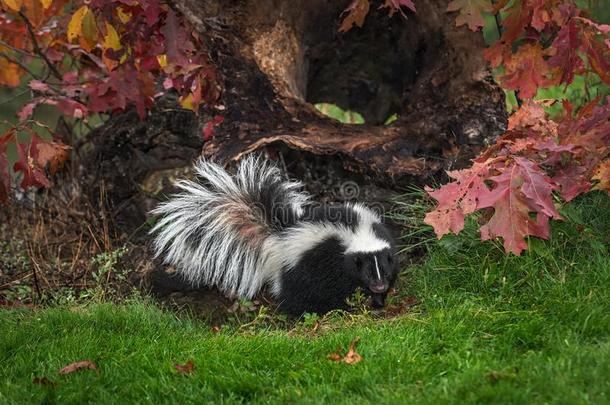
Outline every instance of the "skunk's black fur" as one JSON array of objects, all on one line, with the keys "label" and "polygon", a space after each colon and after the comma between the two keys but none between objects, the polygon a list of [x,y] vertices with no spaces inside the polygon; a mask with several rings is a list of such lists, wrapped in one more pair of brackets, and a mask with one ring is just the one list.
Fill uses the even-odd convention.
[{"label": "skunk's black fur", "polygon": [[155,244],[156,254],[164,256],[166,262],[175,266],[191,284],[214,286],[228,294],[250,299],[266,284],[278,300],[280,309],[290,314],[299,315],[305,312],[324,313],[334,309],[347,308],[346,299],[360,287],[371,295],[375,306],[383,306],[387,292],[396,279],[396,267],[393,260],[394,244],[389,232],[375,213],[361,204],[329,205],[316,205],[311,203],[308,195],[301,191],[301,184],[284,180],[277,168],[258,157],[249,156],[242,161],[235,176],[230,176],[221,166],[201,160],[194,166],[201,182],[183,181],[177,184],[183,191],[158,207],[153,213],[162,216],[151,232],[156,233]]}]

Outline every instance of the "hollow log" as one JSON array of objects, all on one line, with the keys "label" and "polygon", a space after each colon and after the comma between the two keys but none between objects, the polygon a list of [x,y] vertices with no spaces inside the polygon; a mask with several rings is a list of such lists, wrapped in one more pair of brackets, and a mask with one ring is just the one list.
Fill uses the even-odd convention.
[{"label": "hollow log", "polygon": [[[118,220],[132,229],[145,220],[145,213],[155,202],[156,194],[176,172],[176,168],[186,167],[200,153],[226,163],[237,160],[245,154],[262,149],[286,148],[338,161],[348,170],[365,174],[377,182],[392,186],[422,183],[443,170],[462,167],[492,139],[504,131],[507,118],[503,93],[494,82],[482,55],[484,47],[482,35],[454,25],[455,16],[446,12],[448,0],[416,1],[417,13],[388,15],[387,9],[372,8],[362,28],[356,27],[345,33],[338,32],[342,11],[350,4],[348,0],[172,0],[168,4],[183,14],[206,42],[206,47],[218,71],[222,87],[221,99],[198,116],[175,108],[171,103],[161,104],[142,123],[132,111],[113,117],[93,134],[93,151],[87,160],[88,172],[105,181],[105,194],[118,216]],[[365,125],[344,125],[319,113],[313,105],[324,102],[361,113],[365,120]],[[212,140],[204,143],[200,133],[206,121],[215,114],[225,117]],[[384,124],[394,113],[398,118],[388,126]]]}]

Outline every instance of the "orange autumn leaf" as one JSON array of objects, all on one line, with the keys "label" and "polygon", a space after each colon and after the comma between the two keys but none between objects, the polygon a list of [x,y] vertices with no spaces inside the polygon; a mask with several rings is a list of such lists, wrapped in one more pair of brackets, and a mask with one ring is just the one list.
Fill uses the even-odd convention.
[{"label": "orange autumn leaf", "polygon": [[22,4],[22,0],[2,0],[2,4],[8,9],[12,11],[19,12],[21,8]]},{"label": "orange autumn leaf", "polygon": [[37,145],[38,152],[37,163],[43,168],[48,165],[50,174],[53,175],[62,167],[69,156],[70,146],[55,142],[50,142],[48,143],[41,143]]},{"label": "orange autumn leaf", "polygon": [[598,182],[591,188],[597,190],[603,190],[607,191],[610,196],[610,159],[608,159],[601,163],[595,170],[592,179]]},{"label": "orange autumn leaf", "polygon": [[332,361],[337,362],[343,362],[347,364],[356,364],[362,360],[362,356],[357,353],[355,349],[360,340],[360,337],[356,337],[350,343],[347,352],[344,357],[341,353],[341,349],[339,349],[335,352],[328,355],[327,358]]},{"label": "orange autumn leaf", "polygon": [[362,27],[365,19],[368,13],[370,8],[370,4],[369,0],[353,0],[349,7],[343,12],[347,14],[340,25],[339,32],[347,32],[355,25],[358,27]]},{"label": "orange autumn leaf", "polygon": [[21,71],[19,66],[15,64],[0,56],[0,85],[5,85],[9,87],[16,87],[20,85]]},{"label": "orange autumn leaf", "polygon": [[344,358],[343,361],[348,364],[355,364],[361,361],[362,360],[362,356],[355,351],[356,346],[360,340],[360,339],[361,338],[357,337],[350,343],[348,350],[348,352]]},{"label": "orange autumn leaf", "polygon": [[25,15],[34,28],[38,28],[47,20],[47,16],[45,14],[45,9],[43,5],[40,0],[23,0],[23,11]]},{"label": "orange autumn leaf", "polygon": [[490,0],[453,0],[447,7],[447,12],[452,12],[459,11],[459,14],[456,18],[455,23],[457,27],[464,25],[467,25],[470,30],[475,31],[483,27],[484,23],[483,13],[490,13],[492,10],[492,6]]}]

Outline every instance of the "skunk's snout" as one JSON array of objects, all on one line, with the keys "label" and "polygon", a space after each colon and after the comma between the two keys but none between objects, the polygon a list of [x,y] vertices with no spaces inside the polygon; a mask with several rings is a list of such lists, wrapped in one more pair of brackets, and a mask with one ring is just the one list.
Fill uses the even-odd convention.
[{"label": "skunk's snout", "polygon": [[370,285],[369,288],[372,292],[377,293],[385,293],[389,288],[389,284],[386,282],[375,282]]}]

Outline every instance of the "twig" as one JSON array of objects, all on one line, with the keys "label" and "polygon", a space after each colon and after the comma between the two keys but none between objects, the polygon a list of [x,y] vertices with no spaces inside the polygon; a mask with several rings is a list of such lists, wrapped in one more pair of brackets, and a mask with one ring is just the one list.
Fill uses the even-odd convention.
[{"label": "twig", "polygon": [[74,281],[74,269],[77,261],[80,257],[81,251],[83,244],[83,233],[82,230],[79,238],[79,242],[76,253],[73,257],[73,259],[71,263],[69,273],[72,277],[72,281]]},{"label": "twig", "polygon": [[92,237],[94,242],[98,249],[98,252],[102,252],[105,250],[103,250],[91,228],[89,223],[86,224],[86,225],[89,232]]},{"label": "twig", "polygon": [[18,98],[32,91],[30,90],[32,89],[28,88],[24,90],[14,95],[13,95],[7,99],[0,101],[0,105],[6,104],[12,102]]},{"label": "twig", "polygon": [[48,58],[42,50],[39,45],[35,34],[34,29],[31,23],[24,13],[20,11],[19,14],[25,23],[27,27],[29,34],[31,38],[35,53],[41,56],[49,68],[52,73],[60,82],[63,78],[60,73]]},{"label": "twig", "polygon": [[8,48],[17,53],[19,53],[25,56],[36,58],[42,58],[39,55],[28,52],[13,46],[10,44],[0,39],[0,44],[4,47]]},{"label": "twig", "polygon": [[38,296],[38,297],[39,302],[42,296],[39,285],[37,273],[40,269],[38,264],[35,258],[34,257],[34,252],[33,248],[29,242],[28,244],[28,249],[30,256],[30,260],[32,261],[33,265],[33,275],[35,288]]},{"label": "twig", "polygon": [[0,52],[0,57],[2,57],[11,63],[12,63],[18,66],[27,73],[34,78],[40,80],[40,78],[36,75],[25,65],[18,60],[12,58],[5,53],[4,52]]},{"label": "twig", "polygon": [[28,270],[18,274],[18,277],[16,277],[9,281],[4,283],[5,284],[0,285],[0,289],[3,289],[9,286],[14,283],[25,279],[33,275],[33,271]]}]

